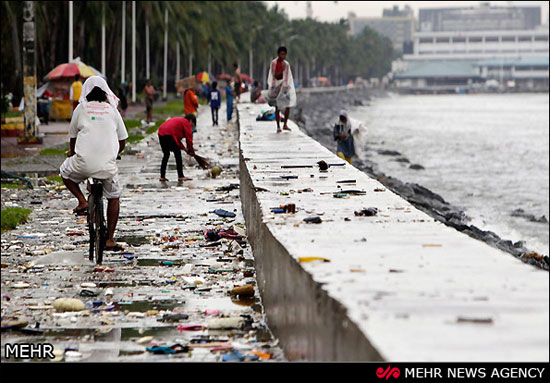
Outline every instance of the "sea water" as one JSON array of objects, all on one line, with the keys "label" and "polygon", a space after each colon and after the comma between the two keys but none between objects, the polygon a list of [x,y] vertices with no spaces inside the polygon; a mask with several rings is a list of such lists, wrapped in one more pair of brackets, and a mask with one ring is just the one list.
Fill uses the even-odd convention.
[{"label": "sea water", "polygon": [[[545,254],[549,253],[549,223],[532,222],[528,218],[511,216],[514,210],[519,209],[538,218],[544,216],[549,220],[549,94],[486,94],[464,95],[392,95],[388,98],[373,99],[368,106],[356,107],[350,110],[350,116],[366,123],[368,131],[368,150],[362,154],[379,165],[380,170],[405,182],[413,182],[421,185],[440,195],[448,202],[463,209],[472,219],[470,223],[484,230],[491,230],[504,239],[525,241],[527,248]],[[401,156],[380,155],[377,150],[394,150],[400,152]],[[412,164],[423,165],[424,170],[415,170],[408,168]],[[401,157],[407,158],[411,163],[395,161]]]}]

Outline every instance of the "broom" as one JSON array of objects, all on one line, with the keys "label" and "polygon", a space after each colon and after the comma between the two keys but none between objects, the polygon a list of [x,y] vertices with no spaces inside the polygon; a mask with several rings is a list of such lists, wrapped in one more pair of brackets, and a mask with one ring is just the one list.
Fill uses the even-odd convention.
[{"label": "broom", "polygon": [[193,155],[195,156],[193,156],[201,168],[206,169],[211,168],[211,165],[209,161],[204,157],[202,157],[196,154]]}]

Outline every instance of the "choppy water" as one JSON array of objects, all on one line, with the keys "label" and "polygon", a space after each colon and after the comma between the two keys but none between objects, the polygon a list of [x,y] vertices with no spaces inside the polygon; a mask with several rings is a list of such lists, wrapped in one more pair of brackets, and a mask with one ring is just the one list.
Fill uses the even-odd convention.
[{"label": "choppy water", "polygon": [[[514,217],[510,215],[513,210],[520,208],[538,218],[542,216],[549,217],[549,94],[523,94],[485,95],[447,95],[395,96],[373,100],[369,106],[357,107],[349,112],[351,117],[364,121],[368,128],[368,146],[372,151],[365,152],[368,158],[379,164],[380,170],[405,182],[415,182],[428,188],[456,206],[463,208],[472,219],[471,223],[485,230],[491,230],[504,239],[515,241],[524,240],[528,248],[548,255],[549,249],[549,223],[535,223],[521,217]],[[381,149],[396,150],[413,163],[421,164],[426,170],[411,170],[408,164],[395,161],[396,157],[379,155],[376,151]]]}]

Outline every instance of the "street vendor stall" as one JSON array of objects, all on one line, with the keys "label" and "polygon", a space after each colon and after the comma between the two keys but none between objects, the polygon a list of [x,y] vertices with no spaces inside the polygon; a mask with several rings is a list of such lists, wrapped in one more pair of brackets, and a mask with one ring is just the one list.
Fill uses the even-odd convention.
[{"label": "street vendor stall", "polygon": [[82,80],[95,75],[102,76],[100,77],[107,78],[96,69],[83,63],[78,57],[70,62],[61,64],[57,66],[44,77],[44,80],[50,82],[47,88],[53,95],[50,111],[50,118],[55,119],[70,119],[72,111],[72,102],[69,98],[71,85],[74,81],[75,75],[80,75]]}]

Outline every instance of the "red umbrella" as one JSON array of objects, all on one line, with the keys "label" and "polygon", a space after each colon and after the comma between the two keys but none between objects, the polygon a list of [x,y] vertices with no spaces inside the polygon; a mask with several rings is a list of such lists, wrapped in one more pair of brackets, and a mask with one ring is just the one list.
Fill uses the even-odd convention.
[{"label": "red umbrella", "polygon": [[73,63],[65,63],[59,65],[46,75],[45,78],[48,81],[55,80],[64,77],[70,78],[76,75],[80,75],[80,71],[78,65]]},{"label": "red umbrella", "polygon": [[232,76],[228,74],[221,74],[216,76],[216,78],[219,80],[231,80],[232,78]]},{"label": "red umbrella", "polygon": [[253,79],[249,76],[250,75],[245,74],[241,74],[241,79],[246,82],[252,82],[255,80]]}]

